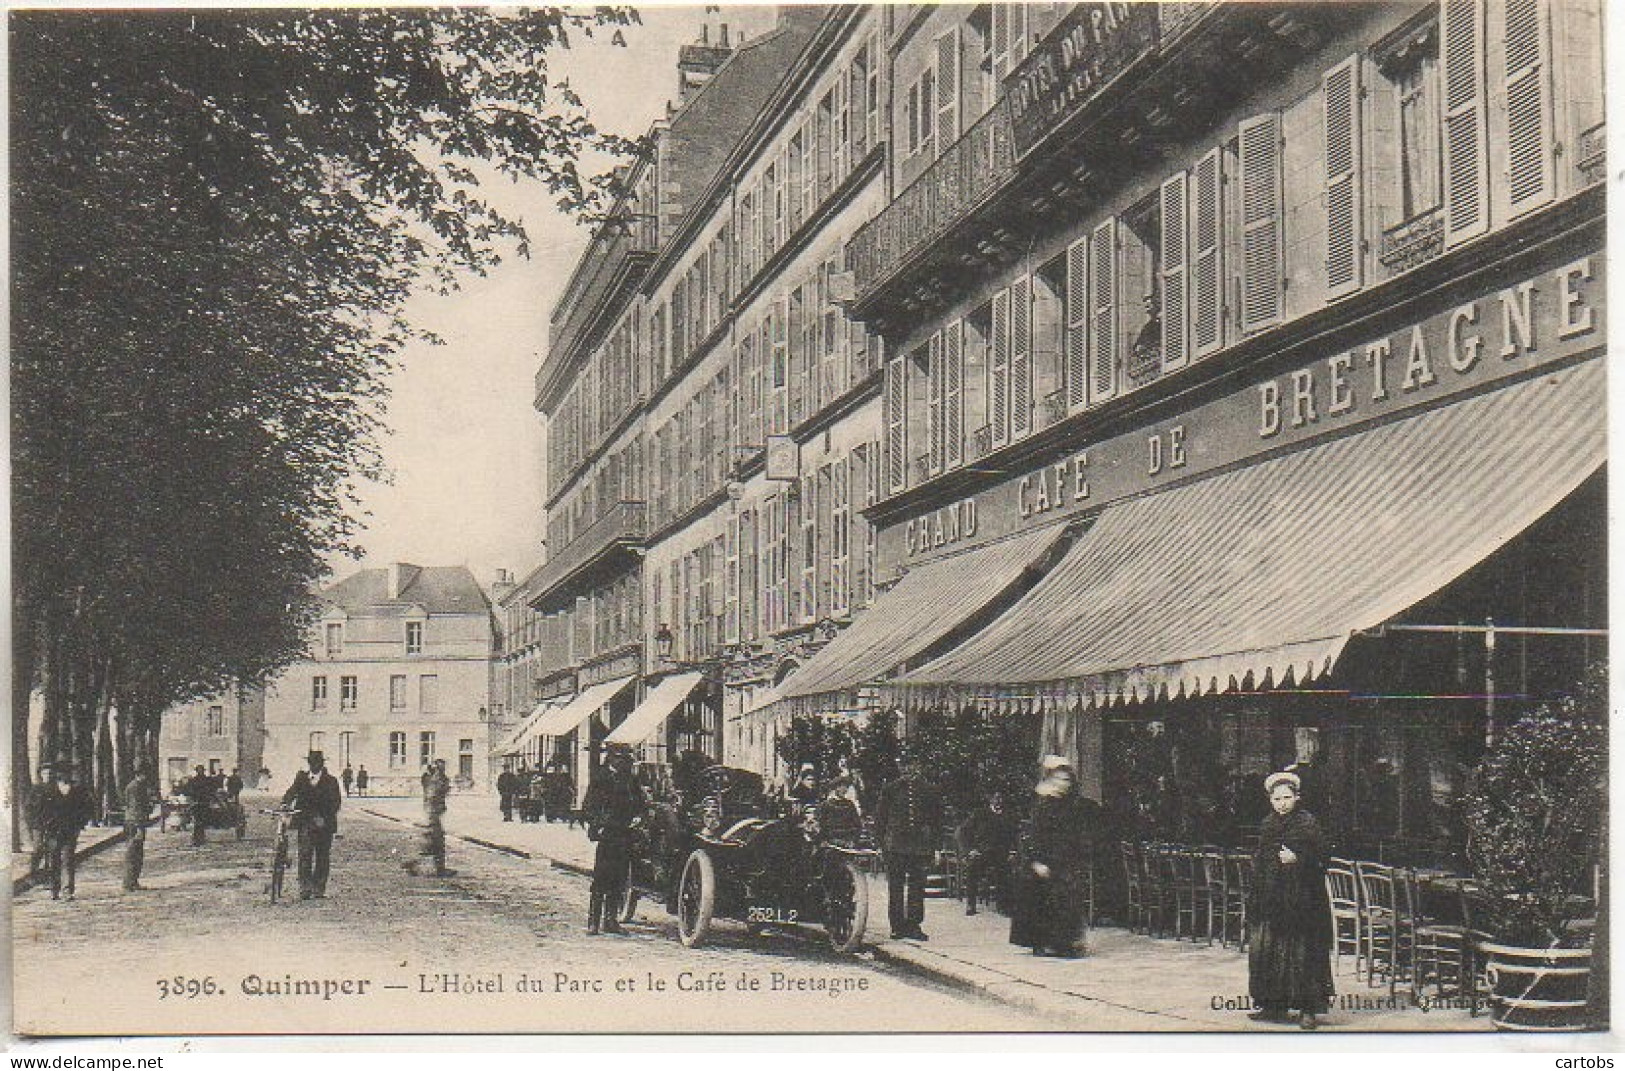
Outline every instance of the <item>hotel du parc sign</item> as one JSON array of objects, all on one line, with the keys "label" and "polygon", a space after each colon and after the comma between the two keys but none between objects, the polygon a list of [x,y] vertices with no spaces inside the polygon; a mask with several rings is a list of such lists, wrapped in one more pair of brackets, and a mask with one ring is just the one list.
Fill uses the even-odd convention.
[{"label": "hotel du parc sign", "polygon": [[907,564],[970,542],[980,542],[1238,464],[1411,410],[1441,404],[1453,396],[1485,389],[1603,345],[1604,258],[1599,252],[1572,261],[1226,395],[1167,420],[1091,444],[969,497],[895,524],[881,532],[878,553],[882,562]]}]

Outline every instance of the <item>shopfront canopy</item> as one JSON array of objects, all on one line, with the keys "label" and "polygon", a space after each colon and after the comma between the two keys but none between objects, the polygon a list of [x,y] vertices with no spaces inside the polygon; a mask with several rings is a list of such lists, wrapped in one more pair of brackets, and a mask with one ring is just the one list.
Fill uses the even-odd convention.
[{"label": "shopfront canopy", "polygon": [[686,700],[703,679],[699,672],[688,672],[667,677],[648,693],[644,699],[620,725],[615,727],[605,739],[605,744],[621,744],[634,746],[642,743],[655,733],[677,707]]},{"label": "shopfront canopy", "polygon": [[570,732],[621,692],[635,678],[626,676],[590,686],[579,693],[567,703],[548,713],[538,722],[533,735],[545,737],[559,737]]},{"label": "shopfront canopy", "polygon": [[1027,569],[1036,567],[1063,535],[1064,527],[1055,525],[920,565],[910,570],[864,614],[776,688],[781,697],[789,699],[846,690],[884,677],[981,613],[1015,585]]},{"label": "shopfront canopy", "polygon": [[565,700],[553,699],[538,703],[532,711],[495,751],[498,756],[515,756],[522,753],[525,746],[535,735],[533,731],[543,717],[550,711],[562,705]]},{"label": "shopfront canopy", "polygon": [[1353,634],[1381,625],[1464,574],[1553,508],[1605,463],[1605,362],[1594,361],[1159,493],[1111,505],[1035,588],[984,631],[902,679],[903,685],[929,695],[935,685],[990,694],[1047,696],[1067,702],[1200,694],[1252,681],[1256,687],[1305,682],[1328,672]]}]

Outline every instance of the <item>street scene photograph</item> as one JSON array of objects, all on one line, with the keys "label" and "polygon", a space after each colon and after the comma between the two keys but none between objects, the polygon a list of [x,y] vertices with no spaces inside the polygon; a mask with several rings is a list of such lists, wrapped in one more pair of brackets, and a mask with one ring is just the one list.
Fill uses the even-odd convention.
[{"label": "street scene photograph", "polygon": [[1243,1040],[1381,1035],[1581,1053],[1610,1038],[1606,156],[1603,0],[1146,0],[1072,3],[10,9],[11,1039],[349,1035],[1203,1034]]}]

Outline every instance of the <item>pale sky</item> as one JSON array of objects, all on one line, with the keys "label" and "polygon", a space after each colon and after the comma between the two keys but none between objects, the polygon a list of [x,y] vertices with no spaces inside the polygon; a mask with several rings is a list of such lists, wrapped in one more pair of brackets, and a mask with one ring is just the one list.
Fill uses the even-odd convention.
[{"label": "pale sky", "polygon": [[[391,379],[392,395],[382,449],[394,483],[361,487],[364,529],[356,540],[365,552],[362,568],[406,560],[420,565],[468,565],[485,585],[501,567],[523,576],[542,560],[544,427],[532,405],[534,376],[544,352],[551,309],[585,245],[588,232],[554,210],[546,190],[503,182],[489,188],[493,202],[523,217],[532,239],[529,261],[511,255],[485,278],[466,278],[461,291],[448,297],[423,294],[408,307],[411,322],[440,334],[447,345],[408,347],[401,369]],[[773,26],[773,8],[726,6],[720,14],[692,6],[640,7],[643,25],[624,29],[626,48],[612,46],[605,31],[557,56],[553,75],[568,75],[600,128],[631,136],[642,135],[676,95],[678,47],[698,39],[701,23],[728,23],[731,35],[743,29],[752,39]],[[359,566],[345,559],[334,563],[334,580],[344,578]]]}]

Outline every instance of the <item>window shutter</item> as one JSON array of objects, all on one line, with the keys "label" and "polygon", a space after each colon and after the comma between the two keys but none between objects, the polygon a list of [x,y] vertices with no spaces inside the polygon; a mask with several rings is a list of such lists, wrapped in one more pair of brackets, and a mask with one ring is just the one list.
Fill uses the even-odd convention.
[{"label": "window shutter", "polygon": [[1028,3],[1009,3],[1009,35],[1010,67],[1013,71],[1028,55],[1031,43],[1028,19]]},{"label": "window shutter", "polygon": [[797,559],[799,563],[798,592],[798,624],[808,624],[816,620],[816,575],[818,554],[817,533],[817,520],[820,503],[819,482],[810,474],[801,480],[802,494],[799,504],[799,525],[791,537],[799,542]]},{"label": "window shutter", "polygon": [[871,150],[881,142],[881,67],[884,56],[879,44],[879,35],[871,35],[867,47],[869,62],[867,74],[868,83],[863,96],[866,109],[865,124],[867,145]]},{"label": "window shutter", "polygon": [[1066,330],[1065,385],[1068,413],[1074,413],[1086,407],[1088,400],[1087,388],[1089,299],[1088,294],[1088,237],[1083,237],[1068,247],[1066,267],[1067,276],[1065,305]]},{"label": "window shutter", "polygon": [[728,519],[725,537],[724,610],[723,643],[736,644],[740,642],[740,520],[737,514]]},{"label": "window shutter", "polygon": [[830,614],[833,606],[832,584],[833,566],[833,553],[836,543],[834,536],[837,504],[835,500],[835,463],[830,463],[819,470],[816,517],[816,553],[812,555],[812,563],[816,571],[816,616],[822,617]]},{"label": "window shutter", "polygon": [[960,27],[956,25],[938,39],[936,45],[936,126],[935,134],[936,140],[935,155],[940,156],[957,140],[960,130]]},{"label": "window shutter", "polygon": [[855,164],[866,155],[869,144],[867,136],[866,114],[867,110],[866,102],[868,67],[873,61],[866,44],[857,54],[848,70],[847,79],[848,87],[846,99],[851,162]]},{"label": "window shutter", "polygon": [[956,468],[964,461],[964,414],[963,381],[964,376],[963,321],[957,320],[947,326],[942,337],[944,381],[943,401],[944,423],[944,464],[946,468]]},{"label": "window shutter", "polygon": [[1488,226],[1488,178],[1484,58],[1485,18],[1483,0],[1441,0],[1440,24],[1444,93],[1444,165],[1445,243],[1447,247],[1487,232]]},{"label": "window shutter", "polygon": [[789,350],[786,334],[786,326],[788,315],[788,302],[782,297],[775,305],[771,314],[772,359],[771,378],[773,391],[772,434],[786,434],[790,426],[789,384],[792,373],[789,363]]},{"label": "window shutter", "polygon": [[831,116],[832,129],[830,133],[831,183],[837,186],[848,174],[848,149],[851,129],[848,107],[848,79],[838,76],[831,88],[833,101]]},{"label": "window shutter", "polygon": [[900,352],[887,361],[885,377],[885,484],[888,494],[897,494],[906,489],[907,466],[906,447],[906,378],[905,359]]},{"label": "window shutter", "polygon": [[1326,266],[1327,298],[1335,299],[1357,291],[1363,283],[1363,252],[1362,155],[1360,58],[1357,54],[1341,62],[1323,77],[1326,221]]},{"label": "window shutter", "polygon": [[1090,237],[1089,307],[1090,315],[1089,348],[1089,404],[1093,406],[1114,396],[1117,392],[1117,255],[1116,218],[1108,218],[1095,227]]},{"label": "window shutter", "polygon": [[[989,407],[992,445],[995,449],[1008,443],[1010,439],[1009,373],[1010,313],[1010,290],[1003,290],[995,295],[992,308],[992,352],[989,364]],[[994,10],[998,11],[1002,5],[995,4]]]},{"label": "window shutter", "polygon": [[1022,278],[1011,285],[1009,314],[1010,330],[1009,367],[1010,441],[1017,441],[1026,438],[1032,431],[1034,402],[1033,397],[1032,325],[1033,311],[1032,288],[1031,278]]},{"label": "window shutter", "polygon": [[942,337],[939,332],[930,338],[927,345],[927,388],[928,464],[930,474],[935,475],[942,471],[944,451],[943,447],[944,417],[944,381],[942,345]]},{"label": "window shutter", "polygon": [[1223,219],[1221,153],[1216,147],[1198,161],[1191,177],[1189,271],[1190,338],[1187,343],[1192,357],[1199,358],[1217,351],[1223,344]]},{"label": "window shutter", "polygon": [[869,580],[868,561],[863,549],[867,535],[867,523],[858,512],[860,508],[873,504],[872,498],[871,457],[874,449],[869,445],[864,443],[854,448],[850,464],[850,501],[848,535],[849,553],[852,557],[852,593],[850,604],[855,605],[866,605]]},{"label": "window shutter", "polygon": [[[1011,9],[1013,5],[995,1],[991,6],[992,69],[995,82],[1002,83],[1010,71],[1010,35]],[[996,96],[1001,90],[997,85],[994,91]]]},{"label": "window shutter", "polygon": [[1504,33],[1509,212],[1512,219],[1552,201],[1555,190],[1550,50],[1549,0],[1506,0]]},{"label": "window shutter", "polygon": [[1187,215],[1189,175],[1182,170],[1165,180],[1160,189],[1161,240],[1160,317],[1161,324],[1162,368],[1164,373],[1184,367],[1188,359],[1188,311],[1189,277],[1188,265],[1189,231]]},{"label": "window shutter", "polygon": [[1243,333],[1256,331],[1278,322],[1282,314],[1281,181],[1281,144],[1279,113],[1268,113],[1241,123],[1239,145],[1241,180],[1242,235],[1241,326]]}]

